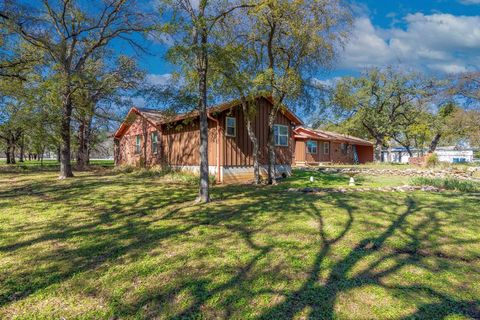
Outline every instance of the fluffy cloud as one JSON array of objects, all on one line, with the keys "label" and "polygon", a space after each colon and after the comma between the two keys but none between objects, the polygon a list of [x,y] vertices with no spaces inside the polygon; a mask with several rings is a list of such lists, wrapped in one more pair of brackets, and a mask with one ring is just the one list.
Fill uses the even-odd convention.
[{"label": "fluffy cloud", "polygon": [[362,69],[369,66],[392,64],[405,64],[430,70],[451,73],[455,73],[478,68],[478,57],[480,53],[480,16],[456,16],[449,14],[439,14],[425,15],[420,13],[406,15],[403,20],[406,28],[381,29],[374,26],[368,17],[361,17],[356,19],[351,40],[345,49],[341,63],[341,67],[346,68]]},{"label": "fluffy cloud", "polygon": [[460,4],[461,3],[465,5],[471,5],[480,4],[480,0],[460,0]]},{"label": "fluffy cloud", "polygon": [[166,85],[170,82],[172,78],[172,74],[168,73],[166,74],[149,74],[146,76],[146,80],[149,84],[154,85],[163,86],[161,85]]}]

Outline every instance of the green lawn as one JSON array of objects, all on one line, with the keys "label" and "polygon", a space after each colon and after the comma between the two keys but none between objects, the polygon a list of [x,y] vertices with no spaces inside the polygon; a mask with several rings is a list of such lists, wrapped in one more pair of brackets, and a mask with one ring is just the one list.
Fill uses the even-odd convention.
[{"label": "green lawn", "polygon": [[[5,161],[3,158],[0,162],[0,172],[16,172],[39,171],[54,171],[59,170],[59,163],[55,160],[44,160],[43,162],[34,160],[21,162],[17,160],[16,164],[12,165],[6,165]],[[113,168],[114,164],[114,160],[91,160],[90,163],[91,166],[98,167]],[[71,165],[75,166],[75,161],[73,161]]]},{"label": "green lawn", "polygon": [[[440,193],[391,193],[371,192],[306,194],[287,192],[289,187],[310,186],[309,173],[299,172],[276,187],[230,186],[215,186],[212,191],[213,202],[206,205],[193,205],[197,190],[191,179],[180,179],[178,175],[153,176],[129,174],[116,174],[104,171],[78,173],[72,180],[58,180],[56,172],[0,173],[0,318],[39,319],[232,319],[480,319],[480,194],[448,192]],[[349,180],[343,176],[317,173],[314,184],[318,186],[343,187]],[[361,183],[365,185],[404,184],[394,178],[365,178]]]}]

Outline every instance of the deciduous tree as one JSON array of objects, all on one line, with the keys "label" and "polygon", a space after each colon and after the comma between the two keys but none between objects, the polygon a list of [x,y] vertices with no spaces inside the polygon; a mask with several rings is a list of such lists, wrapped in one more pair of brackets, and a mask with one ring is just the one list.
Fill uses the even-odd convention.
[{"label": "deciduous tree", "polygon": [[85,3],[77,0],[43,0],[37,4],[32,4],[25,2],[7,0],[0,10],[0,20],[1,26],[15,33],[32,46],[42,53],[49,64],[51,71],[58,74],[61,84],[58,89],[62,98],[61,135],[61,153],[60,178],[73,177],[70,158],[71,150],[71,124],[73,108],[73,95],[79,87],[79,79],[87,61],[101,49],[109,45],[113,39],[121,38],[135,47],[139,47],[131,36],[135,33],[144,32],[152,20],[147,18],[143,13],[136,12],[137,8],[136,2],[132,0],[111,0],[95,1],[96,5],[86,8]]},{"label": "deciduous tree", "polygon": [[299,97],[303,91],[302,87],[309,82],[311,77],[325,68],[330,67],[335,59],[342,44],[346,41],[351,20],[350,11],[338,0],[294,0],[290,1],[276,0],[261,1],[259,5],[249,11],[250,24],[252,28],[246,41],[251,42],[262,67],[262,71],[256,75],[255,80],[257,86],[270,93],[273,98],[273,106],[268,118],[269,135],[268,142],[268,177],[269,183],[276,183],[275,163],[274,123],[278,112],[285,107],[285,101],[294,99]]}]

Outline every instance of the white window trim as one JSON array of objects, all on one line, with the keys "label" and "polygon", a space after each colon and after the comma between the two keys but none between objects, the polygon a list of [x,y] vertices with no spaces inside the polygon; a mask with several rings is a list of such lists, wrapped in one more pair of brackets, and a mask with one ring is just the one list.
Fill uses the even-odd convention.
[{"label": "white window trim", "polygon": [[[152,133],[151,131],[151,145],[152,153],[154,154],[158,154],[158,133],[157,131],[153,131]],[[156,145],[156,151],[153,151],[154,140],[153,139],[154,135],[156,135],[157,140],[155,141]]]},{"label": "white window trim", "polygon": [[[236,137],[237,129],[236,131],[237,127],[236,118],[234,117],[226,117],[225,124],[225,135],[228,137]],[[234,128],[234,135],[228,134],[228,121],[229,119],[233,119],[235,124],[233,128]]]},{"label": "white window trim", "polygon": [[[307,149],[306,147],[306,149],[308,154],[317,154],[318,152],[318,142],[314,140],[308,140],[306,144]],[[310,152],[308,147],[308,143],[311,142],[315,143],[315,152]]]},{"label": "white window trim", "polygon": [[[278,142],[278,144],[275,138],[275,134],[274,137],[275,141],[274,142],[275,146],[284,147],[288,147],[289,143],[289,127],[286,125],[274,124],[274,128],[276,127],[281,128],[279,127],[283,127],[287,128],[287,134],[285,135],[280,135],[280,129],[276,129],[278,130],[278,137],[282,136],[286,136],[287,138],[287,142],[284,146],[284,144],[280,144],[280,138]],[[274,130],[275,132],[275,129]]]},{"label": "white window trim", "polygon": [[329,155],[330,153],[330,143],[326,141],[324,142],[323,143],[323,149],[324,155]]},{"label": "white window trim", "polygon": [[[135,138],[135,154],[141,154],[142,150],[141,151],[142,147],[142,139],[141,135],[136,135]],[[141,137],[140,138],[140,139],[137,138]],[[139,143],[136,142],[140,141],[139,142]],[[137,147],[138,145],[138,149]]]}]

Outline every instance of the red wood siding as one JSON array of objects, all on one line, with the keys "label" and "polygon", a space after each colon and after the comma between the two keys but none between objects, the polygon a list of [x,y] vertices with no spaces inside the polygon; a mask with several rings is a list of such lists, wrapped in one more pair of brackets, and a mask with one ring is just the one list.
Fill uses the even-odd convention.
[{"label": "red wood siding", "polygon": [[[253,146],[248,134],[241,106],[236,106],[219,114],[214,116],[219,119],[222,133],[222,165],[227,166],[253,166]],[[258,105],[256,114],[252,124],[254,131],[259,143],[259,163],[262,165],[268,165],[268,152],[267,148],[268,136],[268,116],[271,109],[271,103],[262,98],[258,100]],[[275,148],[276,152],[276,164],[291,165],[294,146],[293,134],[291,121],[286,116],[279,112],[276,117],[275,124],[288,126],[289,138],[288,146],[278,146]],[[229,137],[225,135],[226,117],[232,117],[236,118],[237,130],[235,137]]]},{"label": "red wood siding", "polygon": [[[124,164],[139,165],[143,163],[147,165],[162,164],[178,166],[198,166],[200,162],[199,151],[200,140],[199,135],[199,117],[192,118],[161,125],[159,132],[159,152],[154,156],[151,151],[151,132],[158,129],[140,115],[136,115],[134,122],[126,130],[125,134],[120,138],[118,150],[118,164]],[[253,166],[253,146],[248,135],[241,106],[236,106],[212,115],[213,119],[218,119],[220,134],[220,166]],[[272,106],[267,99],[259,97],[257,111],[252,124],[259,143],[259,161],[261,165],[268,165],[267,141],[268,137],[268,116]],[[292,123],[283,113],[279,112],[274,123],[287,126],[289,135],[288,146],[276,146],[276,165],[291,165],[293,156],[294,145]],[[217,122],[209,118],[209,166],[217,166]],[[226,116],[236,118],[236,137],[229,137],[225,135]],[[142,134],[142,141],[146,142],[144,152],[135,155],[135,138],[137,134]]]},{"label": "red wood siding", "polygon": [[[138,166],[142,165],[151,166],[161,163],[161,155],[160,144],[158,147],[158,152],[154,155],[151,148],[151,133],[157,131],[158,135],[159,143],[161,134],[158,129],[142,117],[137,115],[126,133],[121,138],[119,142],[118,155],[116,155],[118,164],[125,165],[131,165]],[[142,148],[141,153],[135,153],[136,136],[141,134],[142,140],[141,144]]]},{"label": "red wood siding", "polygon": [[[354,162],[353,146],[351,145],[347,148],[347,152],[345,155],[341,149],[341,143],[338,142],[330,141],[330,154],[326,155],[324,154],[323,143],[329,141],[317,140],[317,154],[308,154],[306,151],[306,139],[297,139],[295,143],[295,164],[300,165],[307,163],[313,164],[323,162],[344,163],[349,164],[353,164]],[[373,146],[364,146],[356,145],[357,152],[360,164],[361,163],[373,162]]]},{"label": "red wood siding", "polygon": [[[163,134],[161,139],[162,151],[166,163],[170,165],[181,166],[198,166],[200,163],[199,144],[200,146],[199,122],[199,118],[189,119],[162,125],[162,130]],[[209,145],[208,147],[209,157],[208,161],[210,166],[216,166],[216,124],[211,120],[209,120]]]}]

